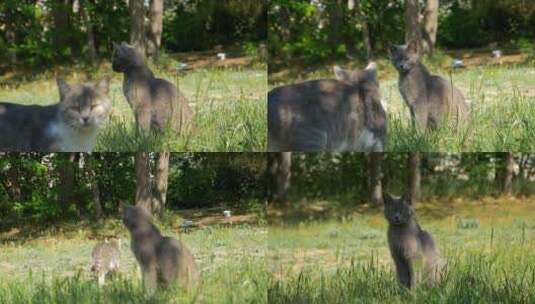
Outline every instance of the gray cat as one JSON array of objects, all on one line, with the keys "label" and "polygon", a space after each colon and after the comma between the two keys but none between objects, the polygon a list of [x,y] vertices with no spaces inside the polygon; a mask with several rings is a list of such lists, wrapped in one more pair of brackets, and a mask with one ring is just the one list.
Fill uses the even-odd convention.
[{"label": "gray cat", "polygon": [[91,270],[98,279],[99,286],[104,285],[106,274],[118,271],[120,259],[120,240],[112,240],[110,241],[106,240],[97,244],[93,249],[91,254],[92,258]]},{"label": "gray cat", "polygon": [[349,72],[335,67],[336,80],[332,79],[314,80],[275,88],[268,93],[268,151],[273,152],[290,151],[374,151],[379,152],[383,151],[386,139],[386,114],[381,104],[377,76],[376,65],[372,62],[365,70]]},{"label": "gray cat", "polygon": [[145,210],[140,207],[124,207],[123,212],[123,222],[129,231],[131,236],[131,248],[139,264],[142,273],[144,285],[150,290],[154,290],[157,286],[165,288],[176,281],[185,289],[190,289],[194,287],[199,279],[199,272],[194,257],[187,247],[181,241],[168,237],[162,236],[160,232],[151,222],[151,217]]},{"label": "gray cat", "polygon": [[109,89],[109,79],[106,78],[97,82],[92,82],[81,84],[68,84],[61,79],[57,80],[60,98],[60,103],[48,106],[28,105],[22,105],[10,103],[0,103],[0,151],[37,151],[60,152],[91,152],[93,148],[98,133],[109,116],[111,105],[108,95]]},{"label": "gray cat", "polygon": [[134,112],[137,125],[143,131],[151,130],[162,131],[168,126],[179,133],[186,132],[190,124],[193,114],[184,95],[169,81],[155,77],[153,73],[147,66],[142,55],[137,53],[136,49],[123,41],[120,45],[114,44],[114,54],[112,60],[112,67],[115,72],[124,73],[123,90],[125,97],[132,108]]},{"label": "gray cat", "polygon": [[398,84],[400,92],[405,102],[410,110],[413,125],[418,131],[423,132],[429,129],[435,129],[446,123],[455,128],[461,126],[468,120],[469,114],[469,107],[460,91],[452,85],[450,81],[441,77],[436,75],[432,75],[420,61],[418,42],[412,41],[407,45],[390,45],[390,54],[391,60],[399,74],[399,80]]},{"label": "gray cat", "polygon": [[389,223],[387,237],[391,255],[394,261],[398,279],[401,284],[410,289],[414,287],[417,281],[416,276],[419,273],[415,271],[415,264],[423,263],[423,276],[420,278],[431,284],[439,280],[444,264],[437,247],[431,235],[420,227],[416,220],[415,212],[412,206],[412,202],[409,196],[405,195],[397,199],[386,193],[384,195],[384,205],[385,203],[384,215]]}]

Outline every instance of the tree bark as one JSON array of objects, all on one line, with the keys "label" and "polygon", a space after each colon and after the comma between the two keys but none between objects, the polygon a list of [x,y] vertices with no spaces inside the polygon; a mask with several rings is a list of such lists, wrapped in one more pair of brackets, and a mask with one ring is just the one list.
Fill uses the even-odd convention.
[{"label": "tree bark", "polygon": [[163,20],[164,0],[151,0],[150,5],[149,13],[150,23],[148,31],[147,44],[147,55],[154,59],[158,59],[161,42],[161,38],[163,27]]},{"label": "tree bark", "polygon": [[514,171],[515,165],[514,157],[512,152],[496,152],[496,170],[495,176],[496,184],[499,188],[503,194],[510,194],[512,191],[512,187],[514,175]]},{"label": "tree bark", "polygon": [[405,42],[408,43],[413,40],[417,41],[419,46],[421,47],[421,30],[419,18],[419,11],[420,13],[419,4],[419,0],[405,0]]},{"label": "tree bark", "polygon": [[136,198],[135,200],[136,206],[140,206],[144,208],[152,214],[152,197],[151,193],[150,172],[149,154],[146,152],[136,152],[135,157],[136,188]]},{"label": "tree bark", "polygon": [[70,13],[72,9],[72,0],[55,0],[53,7],[52,12],[54,27],[58,32],[59,34],[54,35],[54,43],[56,48],[61,49],[68,46],[69,42],[70,20]]},{"label": "tree bark", "polygon": [[269,191],[268,195],[271,202],[277,204],[282,205],[287,203],[287,193],[291,183],[291,152],[281,152],[279,153],[272,153],[268,154],[269,186]]},{"label": "tree bark", "polygon": [[420,152],[410,152],[408,158],[408,174],[409,172],[408,181],[409,194],[414,203],[420,199],[421,189],[421,185],[420,156]]},{"label": "tree bark", "polygon": [[433,55],[436,39],[438,27],[438,20],[439,0],[427,0],[425,6],[423,16],[423,22],[422,43],[423,51]]},{"label": "tree bark", "polygon": [[92,192],[93,200],[95,208],[95,216],[99,221],[102,217],[102,210],[103,212],[100,196],[100,189],[99,184],[97,179],[96,178],[93,182],[92,187]]},{"label": "tree bark", "polygon": [[129,0],[130,27],[130,43],[136,48],[137,52],[143,56],[146,54],[145,49],[145,15],[144,0]]},{"label": "tree bark", "polygon": [[93,28],[93,24],[88,11],[87,10],[87,5],[89,2],[89,0],[80,1],[80,13],[83,19],[86,29],[86,34],[88,50],[88,54],[89,60],[92,66],[95,66],[98,60],[95,40],[95,36]]},{"label": "tree bark", "polygon": [[360,0],[348,0],[348,10],[355,10],[358,20],[361,26],[363,42],[366,49],[367,59],[368,61],[372,61],[374,56],[373,55],[373,49],[370,34],[368,23],[365,15],[362,10],[361,3],[360,5]]},{"label": "tree bark", "polygon": [[157,154],[157,161],[155,177],[155,186],[153,196],[153,208],[154,214],[158,214],[161,218],[165,210],[166,204],[166,198],[168,186],[169,162],[170,156],[170,152],[161,152]]},{"label": "tree bark", "polygon": [[369,187],[370,201],[373,205],[380,206],[383,202],[383,197],[382,195],[383,191],[382,180],[383,176],[382,169],[382,164],[384,157],[383,153],[376,152],[374,153],[370,153],[369,172],[370,176],[369,183]]}]

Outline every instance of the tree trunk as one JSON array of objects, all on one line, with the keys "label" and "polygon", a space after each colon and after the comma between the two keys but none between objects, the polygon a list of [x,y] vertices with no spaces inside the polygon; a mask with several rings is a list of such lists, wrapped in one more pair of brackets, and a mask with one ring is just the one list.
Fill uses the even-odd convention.
[{"label": "tree trunk", "polygon": [[93,200],[95,208],[95,216],[99,221],[102,217],[102,206],[100,196],[100,189],[99,184],[97,179],[95,178],[92,185],[92,192]]},{"label": "tree trunk", "polygon": [[374,56],[373,55],[373,49],[370,34],[368,23],[365,15],[362,10],[361,3],[360,5],[360,0],[348,0],[348,10],[353,10],[354,9],[359,22],[361,26],[363,42],[366,49],[367,59],[368,61],[372,61]]},{"label": "tree trunk", "polygon": [[58,199],[59,203],[63,206],[62,211],[69,210],[70,204],[75,204],[79,217],[82,213],[82,202],[77,201],[76,198],[75,191],[78,189],[76,183],[76,153],[60,153],[59,155],[60,161],[57,168],[58,172],[59,180],[59,186]]},{"label": "tree trunk", "polygon": [[419,46],[421,47],[421,30],[419,18],[419,11],[420,13],[419,4],[419,0],[405,0],[405,42],[408,43],[413,40],[417,41]]},{"label": "tree trunk", "polygon": [[144,0],[129,0],[130,26],[130,43],[135,46],[137,52],[143,56],[146,54],[145,49],[145,15]]},{"label": "tree trunk", "polygon": [[166,204],[166,199],[168,184],[169,162],[170,156],[170,152],[161,152],[157,154],[157,161],[155,177],[155,186],[153,196],[153,208],[154,214],[158,214],[161,218],[165,210]]},{"label": "tree trunk", "polygon": [[72,9],[72,0],[56,0],[53,5],[52,12],[54,27],[58,32],[58,34],[54,35],[54,44],[57,49],[63,49],[69,45],[70,19],[70,13]]},{"label": "tree trunk", "polygon": [[384,158],[384,154],[379,152],[370,153],[369,170],[368,169],[369,175],[369,186],[370,202],[374,205],[378,206],[383,203],[383,199],[382,192],[383,194],[382,180],[383,176],[382,169],[382,162]]},{"label": "tree trunk", "polygon": [[86,34],[89,60],[92,66],[95,66],[97,62],[97,55],[95,39],[92,20],[91,20],[89,12],[87,10],[87,5],[89,2],[89,0],[80,1],[80,13],[83,19],[86,29]]},{"label": "tree trunk", "polygon": [[432,57],[434,50],[438,27],[438,20],[439,0],[427,0],[424,10],[422,34],[423,34],[422,41],[423,51],[429,53]]},{"label": "tree trunk", "polygon": [[150,171],[149,154],[146,152],[136,152],[135,157],[136,186],[136,195],[135,202],[136,206],[140,206],[144,208],[152,214],[152,201],[150,177]]},{"label": "tree trunk", "polygon": [[513,153],[509,152],[496,152],[496,163],[495,176],[496,184],[499,188],[503,194],[510,194],[512,191],[512,185],[514,174],[515,163]]},{"label": "tree trunk", "polygon": [[408,180],[409,194],[414,203],[419,200],[421,192],[421,182],[420,159],[420,152],[410,152],[408,158],[408,174],[409,172]]},{"label": "tree trunk", "polygon": [[328,40],[330,44],[334,47],[338,45],[341,41],[341,37],[343,32],[341,29],[344,23],[344,19],[343,6],[342,0],[336,0],[336,5],[330,6],[329,15],[329,35]]},{"label": "tree trunk", "polygon": [[279,153],[271,153],[268,155],[269,185],[269,197],[271,201],[276,204],[286,204],[287,200],[287,193],[290,186],[291,180],[291,152],[281,152]]},{"label": "tree trunk", "polygon": [[154,59],[158,59],[161,42],[161,38],[163,27],[163,20],[164,0],[151,0],[149,13],[150,19],[150,23],[148,31],[147,44],[147,55]]}]

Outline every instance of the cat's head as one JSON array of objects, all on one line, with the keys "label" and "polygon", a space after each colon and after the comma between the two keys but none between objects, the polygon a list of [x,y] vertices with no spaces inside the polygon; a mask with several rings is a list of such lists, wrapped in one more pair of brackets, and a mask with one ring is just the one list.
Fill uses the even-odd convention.
[{"label": "cat's head", "polygon": [[63,122],[73,129],[78,131],[93,130],[102,126],[108,117],[111,107],[111,103],[108,96],[110,83],[110,78],[105,78],[99,81],[80,84],[68,84],[62,79],[58,77],[57,82],[60,98],[59,108],[60,110],[60,116]]},{"label": "cat's head", "polygon": [[392,63],[395,67],[400,73],[406,73],[410,71],[414,67],[418,64],[420,57],[420,52],[419,47],[417,41],[413,40],[406,45],[399,45],[389,44],[389,52],[390,58]]},{"label": "cat's head", "polygon": [[124,72],[131,67],[140,66],[144,65],[143,56],[136,50],[135,46],[127,44],[125,41],[120,44],[114,43],[114,51],[112,57],[112,69],[116,72]]},{"label": "cat's head", "polygon": [[124,206],[122,213],[123,222],[127,229],[131,231],[138,229],[142,229],[150,226],[152,219],[151,215],[143,208],[138,206]]},{"label": "cat's head", "polygon": [[409,195],[405,194],[399,198],[395,198],[387,193],[383,193],[384,203],[384,215],[388,222],[392,225],[398,226],[407,224],[415,218],[415,212],[412,205],[412,201]]},{"label": "cat's head", "polygon": [[338,66],[334,66],[333,71],[337,80],[349,83],[353,85],[358,86],[360,94],[361,99],[364,100],[370,98],[373,102],[380,103],[381,95],[380,97],[379,83],[377,79],[377,66],[374,62],[370,62],[365,69],[361,70],[354,70],[352,71],[343,69]]}]

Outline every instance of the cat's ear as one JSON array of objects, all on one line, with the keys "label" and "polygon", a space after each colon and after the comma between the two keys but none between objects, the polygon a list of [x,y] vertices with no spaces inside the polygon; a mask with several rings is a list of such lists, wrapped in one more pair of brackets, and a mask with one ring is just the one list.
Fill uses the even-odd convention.
[{"label": "cat's ear", "polygon": [[337,80],[344,81],[349,81],[350,79],[350,74],[339,66],[335,65],[333,68],[333,71]]},{"label": "cat's ear", "polygon": [[388,45],[388,53],[390,57],[394,57],[392,56],[397,53],[399,49],[400,48],[396,45],[389,42]]},{"label": "cat's ear", "polygon": [[370,82],[376,82],[377,80],[377,64],[374,62],[370,62],[367,66],[364,71],[364,80]]},{"label": "cat's ear", "polygon": [[387,192],[383,192],[383,200],[385,205],[389,204],[393,201],[393,197],[388,193]]},{"label": "cat's ear", "polygon": [[419,51],[419,46],[418,41],[414,40],[411,40],[408,44],[406,48],[406,51],[412,53],[417,54]]},{"label": "cat's ear", "polygon": [[107,76],[106,77],[102,79],[96,83],[95,88],[100,92],[107,95],[109,93],[110,83],[110,78],[111,77]]},{"label": "cat's ear", "polygon": [[60,101],[63,101],[70,90],[70,86],[61,78],[58,77],[56,80],[57,82],[60,98]]},{"label": "cat's ear", "polygon": [[412,207],[412,200],[411,196],[409,192],[405,192],[401,198],[401,202],[402,201],[408,205],[411,205]]}]

